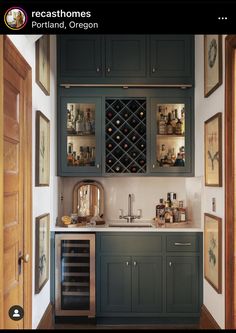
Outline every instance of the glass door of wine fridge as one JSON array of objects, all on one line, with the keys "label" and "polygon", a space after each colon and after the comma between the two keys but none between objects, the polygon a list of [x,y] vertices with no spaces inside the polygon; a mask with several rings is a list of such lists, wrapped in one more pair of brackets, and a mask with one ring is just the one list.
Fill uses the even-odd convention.
[{"label": "glass door of wine fridge", "polygon": [[56,234],[56,256],[55,260],[56,274],[56,281],[55,300],[56,316],[82,316],[95,317],[95,234]]}]

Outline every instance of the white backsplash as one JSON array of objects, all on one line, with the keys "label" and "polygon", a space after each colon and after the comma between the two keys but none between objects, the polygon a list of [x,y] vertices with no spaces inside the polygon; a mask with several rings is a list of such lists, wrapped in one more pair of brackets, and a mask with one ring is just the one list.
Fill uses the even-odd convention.
[{"label": "white backsplash", "polygon": [[[102,184],[104,188],[105,198],[105,219],[110,220],[118,219],[119,213],[119,209],[123,209],[123,214],[127,213],[128,203],[128,193],[134,194],[133,207],[133,213],[137,215],[138,209],[142,209],[142,219],[152,219],[155,215],[155,208],[160,198],[166,199],[167,195],[167,192],[177,192],[177,200],[183,200],[185,207],[187,204],[187,215],[189,210],[189,212],[195,223],[200,225],[201,221],[201,207],[200,203],[201,193],[201,181],[200,177],[196,178],[172,177],[128,177],[111,177],[107,178],[103,177],[86,178],[89,179],[95,180]],[[61,186],[59,186],[64,199],[59,208],[59,217],[63,215],[70,215],[72,210],[72,194],[74,185],[85,178],[75,177],[60,178],[61,182]]]}]

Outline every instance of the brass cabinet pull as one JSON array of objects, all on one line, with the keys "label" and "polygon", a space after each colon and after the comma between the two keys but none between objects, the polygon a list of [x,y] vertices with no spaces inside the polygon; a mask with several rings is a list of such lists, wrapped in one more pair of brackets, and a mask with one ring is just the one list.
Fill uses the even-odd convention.
[{"label": "brass cabinet pull", "polygon": [[191,246],[191,243],[190,242],[184,243],[179,242],[175,242],[174,245],[177,246]]},{"label": "brass cabinet pull", "polygon": [[128,261],[125,263],[127,267],[128,265],[129,267],[129,261]]},{"label": "brass cabinet pull", "polygon": [[137,262],[135,260],[133,263],[134,268],[135,267],[137,266]]},{"label": "brass cabinet pull", "polygon": [[172,262],[169,262],[169,267],[173,266],[172,265]]},{"label": "brass cabinet pull", "polygon": [[156,72],[156,68],[154,66],[152,69],[153,74],[154,73]]},{"label": "brass cabinet pull", "polygon": [[107,69],[108,74],[109,73],[110,73],[111,70],[109,66]]},{"label": "brass cabinet pull", "polygon": [[100,168],[100,164],[98,164],[95,166],[99,169]]}]

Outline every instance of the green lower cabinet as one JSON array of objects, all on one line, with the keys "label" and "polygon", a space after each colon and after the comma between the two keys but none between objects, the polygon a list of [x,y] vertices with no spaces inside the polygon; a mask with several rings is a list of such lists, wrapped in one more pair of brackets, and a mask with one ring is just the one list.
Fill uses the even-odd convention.
[{"label": "green lower cabinet", "polygon": [[199,266],[199,258],[194,256],[170,256],[166,258],[167,260],[166,272],[167,282],[166,305],[168,313],[197,313],[199,310],[199,280],[198,282],[199,276],[198,268]]},{"label": "green lower cabinet", "polygon": [[132,312],[145,313],[156,313],[162,311],[162,294],[163,290],[162,273],[162,257],[138,256],[140,257],[133,257],[132,260]]},{"label": "green lower cabinet", "polygon": [[124,313],[131,312],[146,313],[151,312],[156,313],[162,310],[162,257],[137,257],[115,256],[103,256],[101,259],[101,312],[115,312]]},{"label": "green lower cabinet", "polygon": [[131,286],[131,257],[121,256],[102,256],[101,259],[101,312],[131,312],[131,292],[130,294]]}]

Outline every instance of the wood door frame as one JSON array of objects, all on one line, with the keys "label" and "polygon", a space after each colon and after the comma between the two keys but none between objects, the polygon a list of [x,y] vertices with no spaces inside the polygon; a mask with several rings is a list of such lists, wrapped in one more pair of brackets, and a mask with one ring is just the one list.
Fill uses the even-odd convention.
[{"label": "wood door frame", "polygon": [[[24,246],[24,254],[27,253],[30,255],[30,262],[24,265],[23,299],[24,301],[24,328],[32,328],[32,73],[31,68],[14,45],[7,36],[1,36],[0,37],[0,108],[0,215],[0,267],[3,267],[3,186],[3,107],[3,91],[4,87],[3,78],[3,64],[5,60],[11,65],[24,80],[24,91],[26,92],[24,100],[24,112],[23,129],[25,134],[23,139],[24,153],[23,159],[24,161],[24,187],[23,191],[24,199],[24,218],[24,230],[23,234]],[[0,281],[0,328],[4,328],[3,317],[2,319],[3,309],[3,291],[4,286],[3,271],[1,268]]]},{"label": "wood door frame", "polygon": [[[0,35],[0,268],[4,267],[3,266],[3,35]],[[0,269],[0,329],[3,328],[3,271],[4,270]]]},{"label": "wood door frame", "polygon": [[234,243],[236,242],[235,232],[236,214],[234,206],[235,204],[235,188],[236,190],[235,181],[235,160],[236,156],[235,151],[235,128],[236,130],[235,121],[235,96],[236,84],[234,74],[236,63],[235,59],[236,57],[236,35],[228,35],[225,40],[225,208],[226,206],[225,213],[225,328],[230,329],[235,328],[236,311],[235,298],[235,292],[236,284],[235,280],[236,276],[235,267],[235,261],[234,257],[235,247]]}]

